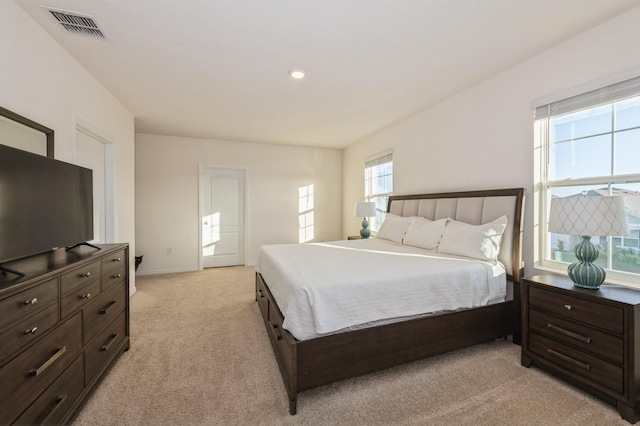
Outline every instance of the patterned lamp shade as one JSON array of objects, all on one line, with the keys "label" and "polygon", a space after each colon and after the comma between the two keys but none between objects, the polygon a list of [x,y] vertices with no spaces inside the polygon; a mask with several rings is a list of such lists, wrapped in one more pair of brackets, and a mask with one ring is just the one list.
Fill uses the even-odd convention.
[{"label": "patterned lamp shade", "polygon": [[598,257],[598,248],[590,242],[591,236],[620,236],[629,234],[629,230],[623,197],[604,197],[577,197],[555,198],[551,199],[548,231],[554,233],[582,236],[582,241],[575,247],[574,252],[578,261],[568,266],[567,272],[576,287],[591,289],[598,289],[606,277],[605,269],[594,263]]},{"label": "patterned lamp shade", "polygon": [[356,202],[354,210],[354,216],[363,218],[376,216],[375,202]]},{"label": "patterned lamp shade", "polygon": [[624,204],[624,198],[617,196],[587,197],[578,197],[551,198],[549,221],[549,232],[561,234],[587,236],[620,236],[629,234],[629,229]]}]

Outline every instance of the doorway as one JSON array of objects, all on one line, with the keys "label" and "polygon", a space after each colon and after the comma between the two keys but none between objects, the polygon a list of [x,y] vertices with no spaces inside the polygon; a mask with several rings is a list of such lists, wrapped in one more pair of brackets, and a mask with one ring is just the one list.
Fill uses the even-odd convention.
[{"label": "doorway", "polygon": [[76,128],[76,164],[93,170],[93,202],[94,224],[94,239],[90,242],[97,243],[113,243],[115,238],[113,203],[113,158],[112,151],[113,145],[78,124]]},{"label": "doorway", "polygon": [[200,183],[201,191],[201,205],[200,214],[201,268],[244,265],[245,215],[245,186],[246,174],[245,170],[209,167],[201,167]]}]

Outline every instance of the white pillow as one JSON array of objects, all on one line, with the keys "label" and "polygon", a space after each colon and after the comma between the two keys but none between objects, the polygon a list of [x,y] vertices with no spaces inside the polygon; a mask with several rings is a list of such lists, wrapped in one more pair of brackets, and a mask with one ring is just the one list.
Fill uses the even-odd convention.
[{"label": "white pillow", "polygon": [[451,220],[447,223],[443,234],[440,243],[437,248],[438,253],[450,254],[488,261],[496,262],[500,248],[502,236],[509,219],[505,215],[491,222],[480,225],[472,225],[462,222]]},{"label": "white pillow", "polygon": [[388,212],[375,237],[379,239],[386,239],[398,243],[402,243],[403,238],[411,221],[411,217],[402,217],[389,213]]},{"label": "white pillow", "polygon": [[413,217],[407,230],[402,244],[432,250],[436,249],[445,229],[448,218],[432,221],[422,217]]}]

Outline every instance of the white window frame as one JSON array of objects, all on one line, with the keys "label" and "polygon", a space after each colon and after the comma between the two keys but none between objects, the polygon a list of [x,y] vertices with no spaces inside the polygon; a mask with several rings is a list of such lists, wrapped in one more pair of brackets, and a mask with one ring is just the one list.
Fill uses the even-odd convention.
[{"label": "white window frame", "polygon": [[[377,217],[369,218],[369,229],[374,232],[378,231],[382,222],[386,216],[386,211],[389,196],[393,195],[393,151],[386,151],[372,156],[365,159],[364,176],[364,188],[365,200],[376,202]],[[391,179],[391,187],[388,191],[378,192],[373,192],[373,182],[375,177],[372,174],[374,168],[388,163],[391,163],[391,173],[388,175]]]},{"label": "white window frame", "polygon": [[[598,176],[552,180],[549,176],[550,155],[549,126],[549,120],[554,117],[582,110],[610,104],[633,97],[640,96],[640,77],[636,77],[545,104],[541,102],[531,104],[535,111],[534,130],[535,170],[536,174],[535,183],[535,195],[534,200],[537,230],[534,240],[534,248],[536,256],[535,267],[566,275],[567,263],[551,260],[549,236],[547,229],[549,205],[552,189],[561,187],[602,186],[610,189],[616,185],[640,182],[640,170],[634,174]],[[640,274],[630,273],[607,269],[607,282],[640,288]],[[609,254],[611,257],[611,238],[609,238]],[[612,136],[616,131],[612,129]]]},{"label": "white window frame", "polygon": [[306,185],[299,188],[299,213],[298,211],[299,219],[299,243],[313,242],[315,238],[314,202],[314,184]]}]

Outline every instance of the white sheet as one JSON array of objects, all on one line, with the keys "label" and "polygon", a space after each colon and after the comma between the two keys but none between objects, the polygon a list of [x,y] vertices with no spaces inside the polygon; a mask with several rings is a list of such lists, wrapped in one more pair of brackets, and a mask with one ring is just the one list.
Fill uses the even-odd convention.
[{"label": "white sheet", "polygon": [[502,265],[437,253],[373,238],[364,240],[339,241],[328,243],[271,245],[262,247],[255,268],[265,279],[285,318],[283,327],[299,340],[306,340],[376,321],[412,316],[432,312],[449,311],[480,306],[504,301],[506,293],[506,274]]}]

